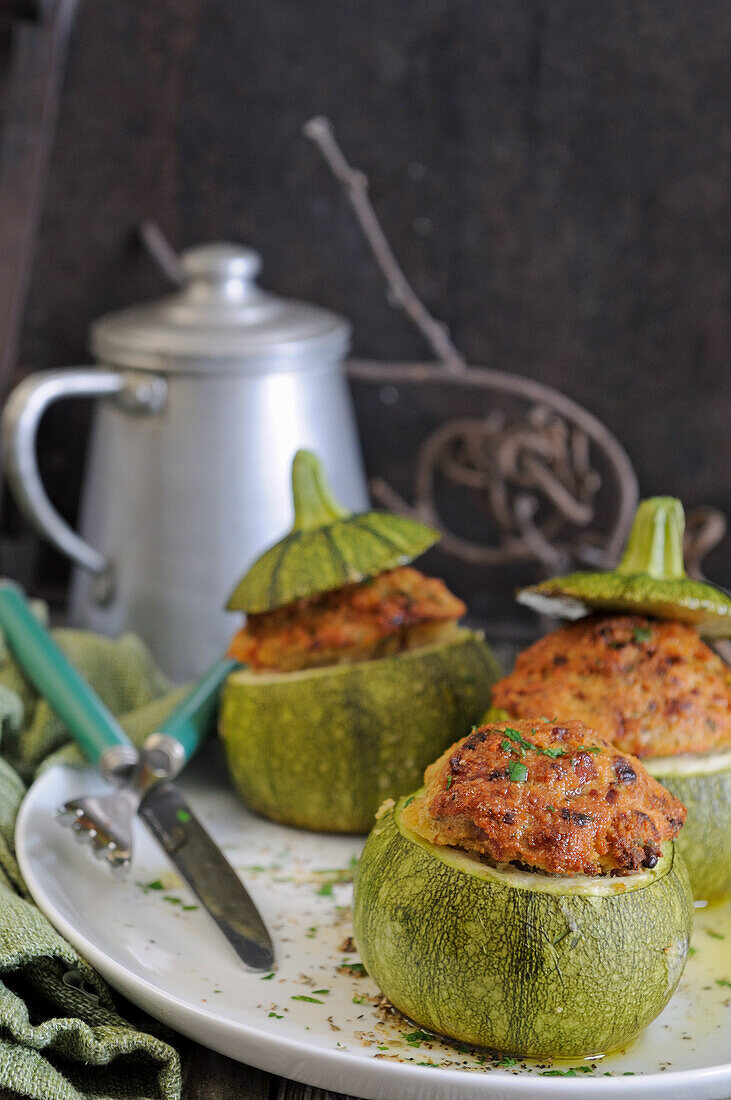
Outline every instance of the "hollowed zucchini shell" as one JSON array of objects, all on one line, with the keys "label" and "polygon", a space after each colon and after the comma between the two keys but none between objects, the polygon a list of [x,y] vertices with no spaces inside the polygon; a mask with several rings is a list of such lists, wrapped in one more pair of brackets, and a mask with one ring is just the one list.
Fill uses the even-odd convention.
[{"label": "hollowed zucchini shell", "polygon": [[232,674],[224,686],[220,717],[220,730],[233,783],[248,805],[257,812],[281,823],[319,831],[367,833],[383,798],[399,796],[421,782],[424,769],[452,742],[465,735],[483,713],[500,670],[481,635],[461,628],[452,640],[377,659],[287,673],[258,673],[246,668]]},{"label": "hollowed zucchini shell", "polygon": [[423,553],[440,538],[437,531],[415,520],[379,511],[351,514],[334,499],[320,459],[311,451],[301,450],[295,454],[292,467],[292,485],[295,519],[291,532],[264,553],[242,578],[228,600],[227,608],[252,614],[265,612],[364,580],[409,562]]},{"label": "hollowed zucchini shell", "polygon": [[691,754],[660,758],[649,758],[643,761],[648,771],[683,803],[688,811],[686,821],[676,841],[677,850],[681,853],[687,866],[694,897],[698,900],[713,901],[731,893],[731,750],[709,754]]},{"label": "hollowed zucchini shell", "polygon": [[367,842],[356,873],[353,916],[355,941],[366,969],[396,1008],[420,1026],[463,1042],[519,1056],[571,1058],[593,1055],[625,1045],[659,1014],[676,988],[688,954],[693,908],[686,868],[670,841],[655,869],[633,877],[571,880],[536,874],[500,874],[465,853],[438,847],[418,838],[399,821],[404,800],[380,816]]},{"label": "hollowed zucchini shell", "polygon": [[688,578],[684,569],[682,544],[685,521],[681,501],[670,497],[655,497],[642,501],[638,508],[623,557],[616,570],[595,573],[577,572],[521,589],[517,595],[518,601],[546,614],[575,620],[593,610],[635,613],[684,622],[695,626],[701,634],[710,637],[731,637],[731,596],[713,585]]}]

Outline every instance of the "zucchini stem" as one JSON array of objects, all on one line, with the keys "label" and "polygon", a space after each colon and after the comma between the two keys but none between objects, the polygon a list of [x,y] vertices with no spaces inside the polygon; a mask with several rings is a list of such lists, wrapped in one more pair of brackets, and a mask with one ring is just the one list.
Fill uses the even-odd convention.
[{"label": "zucchini stem", "polygon": [[295,455],[292,466],[292,486],[295,517],[292,531],[303,531],[312,530],[348,516],[352,514],[338,503],[334,497],[322,463],[318,456],[310,450],[300,449]]},{"label": "zucchini stem", "polygon": [[625,576],[643,574],[658,580],[678,580],[686,577],[683,554],[683,537],[685,525],[684,511],[680,501],[671,497],[653,497],[640,501],[622,559],[616,570],[618,574]]}]

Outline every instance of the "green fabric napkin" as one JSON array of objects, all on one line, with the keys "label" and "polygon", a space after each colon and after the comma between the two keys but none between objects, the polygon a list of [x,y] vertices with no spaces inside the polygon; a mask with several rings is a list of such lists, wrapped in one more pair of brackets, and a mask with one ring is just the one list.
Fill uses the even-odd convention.
[{"label": "green fabric napkin", "polygon": [[[30,899],[15,859],[14,822],[27,786],[41,770],[56,762],[83,764],[83,758],[46,702],[35,693],[0,640],[0,1094],[50,1100],[177,1100],[180,1094],[180,1066],[177,1052],[158,1036],[142,1032],[118,1015],[109,988],[82,957],[59,935]],[[116,642],[84,631],[58,630],[53,635],[62,649],[138,744],[159,725],[179,700],[185,689],[174,690],[157,670],[147,649],[135,636],[125,635]]]}]

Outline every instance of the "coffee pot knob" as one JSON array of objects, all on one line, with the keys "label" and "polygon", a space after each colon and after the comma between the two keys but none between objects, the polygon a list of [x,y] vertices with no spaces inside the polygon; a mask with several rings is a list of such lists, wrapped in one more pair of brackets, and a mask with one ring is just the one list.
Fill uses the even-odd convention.
[{"label": "coffee pot knob", "polygon": [[228,243],[210,243],[192,247],[182,252],[180,261],[186,279],[213,282],[239,280],[252,283],[261,270],[262,262],[260,254],[253,249],[244,246]]}]

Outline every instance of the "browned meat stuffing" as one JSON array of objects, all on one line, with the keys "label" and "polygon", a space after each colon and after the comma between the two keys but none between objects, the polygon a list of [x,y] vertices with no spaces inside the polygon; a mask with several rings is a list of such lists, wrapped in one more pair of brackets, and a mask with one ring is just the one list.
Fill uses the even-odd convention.
[{"label": "browned meat stuffing", "polygon": [[514,671],[493,687],[493,704],[513,716],[527,718],[536,716],[580,719],[622,750],[646,758],[692,752],[697,753],[731,748],[731,673],[720,657],[703,642],[694,629],[681,623],[652,620],[639,615],[592,616],[556,630],[531,646],[518,657]]},{"label": "browned meat stuffing", "polygon": [[663,842],[677,835],[687,813],[681,803],[646,772],[639,760],[616,750],[581,722],[516,721],[511,724],[491,724],[480,727],[446,751],[425,773],[425,792],[405,807],[401,819],[415,832],[434,843],[479,852],[495,863],[514,863],[556,875],[625,874],[657,865]]},{"label": "browned meat stuffing", "polygon": [[346,587],[269,612],[250,616],[245,628],[231,641],[230,655],[258,670],[288,671],[384,656],[431,642],[448,638],[454,631],[454,622],[465,614],[465,605],[449,591],[442,580],[427,577],[412,567],[401,567],[383,573],[368,581]]}]

